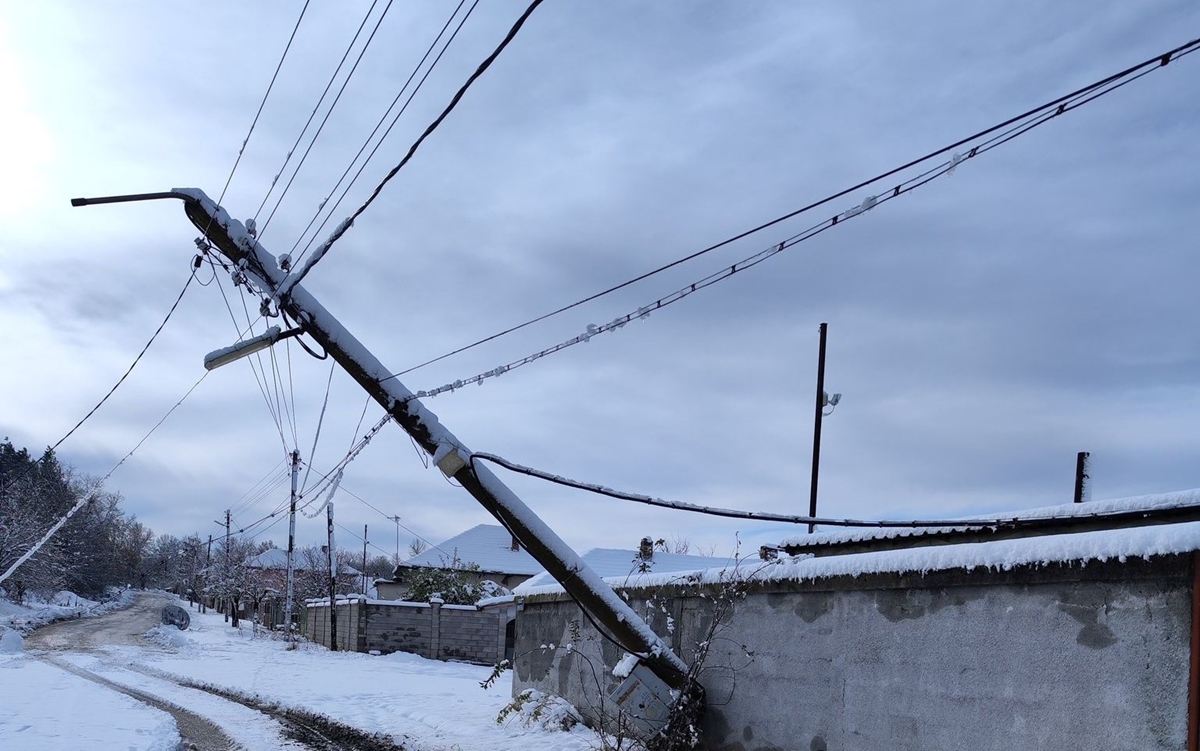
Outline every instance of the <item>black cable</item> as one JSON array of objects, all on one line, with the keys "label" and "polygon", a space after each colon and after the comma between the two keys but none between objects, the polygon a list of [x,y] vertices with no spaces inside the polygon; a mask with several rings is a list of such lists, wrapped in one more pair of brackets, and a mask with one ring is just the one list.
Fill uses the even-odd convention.
[{"label": "black cable", "polygon": [[194,273],[189,273],[188,279],[166,315],[153,334],[125,372],[99,402],[63,436],[47,450],[54,451],[64,442],[98,410],[113,394],[128,377],[168,322],[182,299],[194,277]]},{"label": "black cable", "polygon": [[488,461],[515,472],[554,483],[617,499],[642,503],[648,505],[722,517],[797,524],[861,528],[926,528],[1003,527],[1007,529],[1045,525],[1047,521],[1068,518],[1075,519],[1084,516],[1092,520],[1128,516],[1128,511],[1056,517],[937,520],[916,520],[912,521],[836,519],[818,517],[785,515],[763,512],[752,512],[703,506],[613,490],[606,487],[577,481],[514,463],[496,455],[476,452],[469,459],[473,473],[475,459]]},{"label": "black cable", "polygon": [[[392,5],[393,0],[389,0],[377,21],[370,35],[358,55],[354,64],[346,77],[343,81],[335,98],[311,140],[263,226],[258,232],[259,238],[265,232],[293,183],[337,105],[341,97],[349,83]],[[259,207],[260,213],[270,194]]]},{"label": "black cable", "polygon": [[518,33],[534,10],[544,1],[534,0],[517,20],[497,47],[480,65],[455,94],[448,105],[414,142],[406,154],[396,166],[391,169],[366,200],[349,218],[341,223],[301,269],[294,273],[295,279],[283,282],[283,294],[302,279],[306,274],[345,233],[353,223],[374,201],[386,185],[411,159],[419,147],[430,134],[435,131],[456,106],[471,86],[492,64]]},{"label": "black cable", "polygon": [[217,203],[221,202],[244,153],[246,147],[265,105],[297,32],[311,0],[306,0],[290,36],[254,118],[237,156],[235,163],[227,179]]},{"label": "black cable", "polygon": [[304,125],[292,146],[287,152],[284,161],[272,182],[264,198],[254,216],[256,222],[278,181],[303,137],[318,111],[366,24],[378,0],[373,0],[354,36],[348,45],[340,61]]},{"label": "black cable", "polygon": [[[332,207],[303,250],[293,261],[293,266],[310,249],[311,245],[350,191],[424,84],[477,6],[480,0],[475,0],[449,38],[389,125]],[[291,248],[288,253],[293,255],[318,218],[322,211],[367,148],[414,78],[439,42],[465,2],[460,1],[421,59],[343,172]]]},{"label": "black cable", "polygon": [[1161,67],[1171,60],[1189,53],[1200,44],[1200,39],[1195,39],[1168,52],[1154,56],[1148,60],[1030,110],[885,172],[719,242],[623,282],[547,313],[506,329],[382,379],[395,378],[484,344],[605,296],[754,234],[854,192],[983,137],[1082,95],[1129,76],[1133,73],[1149,66]]}]

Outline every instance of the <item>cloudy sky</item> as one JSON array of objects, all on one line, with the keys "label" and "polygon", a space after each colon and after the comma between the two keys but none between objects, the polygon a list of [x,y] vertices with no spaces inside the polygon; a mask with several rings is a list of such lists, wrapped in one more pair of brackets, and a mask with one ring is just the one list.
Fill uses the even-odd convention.
[{"label": "cloudy sky", "polygon": [[[845,394],[823,431],[820,511],[831,516],[908,518],[1004,511],[1070,501],[1076,451],[1091,450],[1097,499],[1200,487],[1200,296],[1196,295],[1200,55],[1187,57],[960,166],[954,174],[870,211],[663,311],[494,380],[426,402],[470,448],[605,486],[690,502],[795,514],[807,511],[818,323],[830,323],[826,390]],[[410,367],[703,248],[1200,36],[1200,7],[1182,0],[974,3],[546,2],[516,39],[304,284],[394,372]],[[160,323],[189,276],[196,232],[175,201],[71,209],[69,198],[197,187],[219,196],[294,25],[302,3],[0,2],[0,98],[4,103],[0,191],[0,433],[35,451],[58,440],[115,382]],[[107,482],[156,533],[209,535],[228,507],[238,529],[286,502],[284,455],[295,445],[322,475],[381,414],[349,378],[291,344],[264,358],[265,388],[247,360],[212,372]],[[205,266],[156,342],[118,392],[58,450],[63,460],[90,474],[106,474],[203,375],[203,354],[232,343],[246,324],[242,292]],[[308,241],[303,232],[456,6],[448,2],[398,2],[391,9],[261,238],[278,255]],[[370,5],[316,0],[308,9],[222,203],[235,216],[265,222],[385,3],[381,1],[274,191],[267,193]],[[436,543],[489,517],[471,497],[425,466],[399,428],[389,425],[349,467],[335,504],[339,522],[388,552],[416,534]],[[562,315],[403,376],[410,390],[428,389],[517,359],[644,305],[861,202],[867,189]],[[792,536],[796,530],[627,505],[496,471],[574,547],[633,547],[640,536],[684,536],[726,552]],[[335,213],[334,223],[360,203],[506,32],[525,4],[490,0],[477,8]],[[300,542],[319,542],[324,520],[299,519]],[[284,545],[287,521],[252,531]],[[339,528],[340,545],[362,545]]]}]

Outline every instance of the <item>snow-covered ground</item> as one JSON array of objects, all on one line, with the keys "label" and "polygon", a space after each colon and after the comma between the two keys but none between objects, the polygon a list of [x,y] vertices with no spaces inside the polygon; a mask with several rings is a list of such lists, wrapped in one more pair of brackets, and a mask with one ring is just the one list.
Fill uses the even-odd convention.
[{"label": "snow-covered ground", "polygon": [[[589,749],[599,745],[597,736],[580,725],[567,732],[526,724],[517,715],[498,725],[496,716],[511,701],[511,677],[507,673],[488,690],[479,685],[492,673],[488,667],[428,660],[403,653],[384,656],[331,652],[309,644],[290,652],[284,642],[252,635],[249,625],[233,630],[220,615],[191,612],[192,626],[184,633],[167,626],[152,629],[141,646],[112,646],[85,652],[57,653],[54,658],[195,713],[221,726],[232,739],[249,749],[302,748],[282,740],[274,721],[258,712],[172,681],[203,683],[278,704],[307,709],[368,732],[386,733],[410,751],[465,749]],[[4,749],[122,748],[143,750],[169,748],[179,739],[171,716],[55,666],[35,650],[27,648],[20,652],[0,654],[0,736]]]},{"label": "snow-covered ground", "polygon": [[68,591],[59,592],[47,600],[42,600],[32,597],[20,606],[0,596],[0,634],[9,629],[25,633],[54,621],[72,618],[97,616],[116,609],[128,606],[133,600],[136,592],[124,590],[107,601],[100,602],[87,599]]}]

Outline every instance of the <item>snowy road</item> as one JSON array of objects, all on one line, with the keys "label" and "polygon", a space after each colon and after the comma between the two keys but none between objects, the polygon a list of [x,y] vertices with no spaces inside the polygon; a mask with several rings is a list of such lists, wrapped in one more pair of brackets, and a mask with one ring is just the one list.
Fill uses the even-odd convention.
[{"label": "snowy road", "polygon": [[186,632],[159,624],[163,604],[188,605],[167,594],[141,593],[132,607],[103,616],[62,622],[41,628],[26,637],[23,651],[0,655],[0,746],[6,751],[47,751],[88,748],[140,751],[173,751],[178,748],[266,750],[433,751],[581,751],[601,745],[595,733],[579,725],[565,732],[545,716],[533,723],[527,710],[497,722],[498,713],[512,700],[509,675],[485,689],[480,685],[492,672],[490,667],[432,660],[402,653],[380,656],[330,651],[306,642],[291,650],[285,642],[254,634],[247,622],[236,630],[218,614],[191,611],[192,625]]}]

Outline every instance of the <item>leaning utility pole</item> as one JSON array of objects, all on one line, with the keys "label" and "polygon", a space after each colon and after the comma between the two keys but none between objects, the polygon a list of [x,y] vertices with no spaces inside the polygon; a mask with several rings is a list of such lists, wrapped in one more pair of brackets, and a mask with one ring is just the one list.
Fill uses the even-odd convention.
[{"label": "leaning utility pole", "polygon": [[295,535],[297,496],[298,487],[299,451],[294,449],[290,456],[291,464],[291,487],[289,509],[289,532],[286,568],[285,625],[288,636],[289,644],[293,638],[292,617],[293,619],[295,570],[294,563]]},{"label": "leaning utility pole", "polygon": [[330,651],[337,651],[336,585],[337,565],[334,537],[334,506],[331,499],[327,504],[327,525],[328,547],[329,581],[330,615]]},{"label": "leaning utility pole", "polygon": [[[279,266],[278,262],[247,229],[198,189],[178,189],[169,192],[93,199],[73,199],[73,206],[171,198],[182,199],[187,216],[213,246],[233,264],[238,279],[266,297],[266,309],[278,309],[298,325],[303,332],[323,348],[400,425],[447,477],[451,477],[517,538],[523,547],[551,574],[603,630],[631,654],[637,654],[646,671],[636,667],[631,676],[670,705],[669,690],[686,688],[697,693],[699,687],[689,684],[686,665],[656,633],[575,552],[511,491],[490,469],[475,462],[472,452],[425,407],[390,371],[301,285]],[[209,355],[213,365],[256,348],[265,348],[282,335],[277,328],[228,350]]]}]

